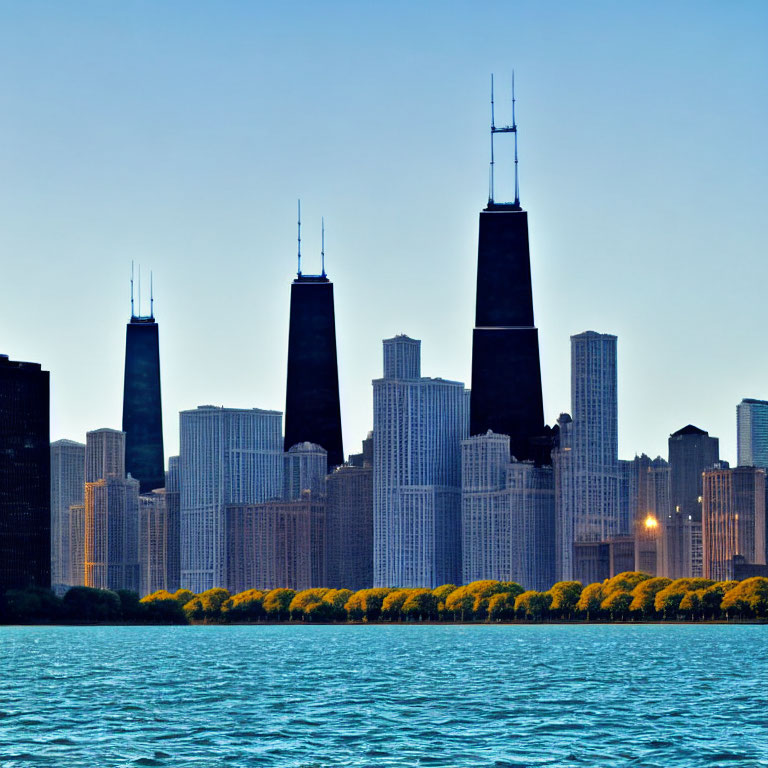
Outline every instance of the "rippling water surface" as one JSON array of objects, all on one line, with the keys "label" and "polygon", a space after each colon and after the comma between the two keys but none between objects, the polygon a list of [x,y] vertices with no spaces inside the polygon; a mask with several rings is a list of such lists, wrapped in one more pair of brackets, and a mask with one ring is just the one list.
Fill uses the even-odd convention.
[{"label": "rippling water surface", "polygon": [[443,766],[447,768],[533,766],[633,766],[669,768],[768,766],[768,627],[754,626],[258,626],[0,628],[0,765],[108,768],[115,766],[279,766],[283,768],[333,766]]}]

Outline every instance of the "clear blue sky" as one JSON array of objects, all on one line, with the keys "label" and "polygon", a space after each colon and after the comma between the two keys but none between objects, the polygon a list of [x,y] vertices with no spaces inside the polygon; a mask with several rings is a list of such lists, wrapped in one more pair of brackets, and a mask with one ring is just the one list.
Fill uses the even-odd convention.
[{"label": "clear blue sky", "polygon": [[[0,353],[41,362],[52,372],[52,438],[83,439],[86,429],[120,425],[125,324],[129,315],[130,260],[153,272],[160,333],[167,455],[177,451],[178,411],[202,404],[284,408],[289,286],[295,270],[295,198],[302,196],[306,272],[319,265],[320,216],[326,216],[328,272],[335,286],[345,450],[355,452],[371,424],[371,379],[381,374],[381,339],[403,332],[423,340],[423,374],[469,381],[478,213],[487,199],[489,73],[496,73],[500,120],[507,114],[509,77],[516,70],[522,204],[529,211],[536,319],[540,332],[546,416],[550,423],[570,406],[570,335],[589,329],[618,334],[620,454],[663,453],[669,433],[691,421],[720,437],[723,456],[735,460],[735,405],[744,396],[768,399],[767,246],[768,2],[226,2],[16,2],[0,4]],[[498,165],[497,199],[506,197],[503,164]]]}]

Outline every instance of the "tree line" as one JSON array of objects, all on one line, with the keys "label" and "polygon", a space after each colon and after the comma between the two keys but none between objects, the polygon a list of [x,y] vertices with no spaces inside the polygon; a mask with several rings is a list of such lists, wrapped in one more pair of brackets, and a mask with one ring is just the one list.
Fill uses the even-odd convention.
[{"label": "tree line", "polygon": [[545,592],[527,591],[514,582],[483,580],[461,586],[447,584],[434,589],[406,588],[372,588],[359,590],[316,588],[297,591],[285,588],[266,590],[251,589],[234,595],[219,587],[197,594],[183,588],[172,594],[162,590],[140,599],[136,593],[124,590],[112,591],[79,586],[70,588],[61,599],[46,589],[8,590],[0,601],[0,623],[95,623],[168,624],[282,622],[306,623],[501,622],[583,621],[594,622],[659,621],[687,621],[768,619],[768,578],[755,577],[740,581],[716,581],[700,578],[669,579],[638,572],[626,572],[587,587],[576,581],[558,582]]}]

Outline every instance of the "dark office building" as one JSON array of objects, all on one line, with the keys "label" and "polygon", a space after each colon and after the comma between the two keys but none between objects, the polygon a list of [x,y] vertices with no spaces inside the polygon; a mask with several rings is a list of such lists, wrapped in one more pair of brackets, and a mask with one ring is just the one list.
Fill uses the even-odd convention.
[{"label": "dark office building", "polygon": [[163,487],[165,483],[160,376],[159,341],[158,326],[153,316],[133,316],[127,326],[122,429],[126,434],[125,470],[135,479],[139,480],[141,494]]},{"label": "dark office building", "polygon": [[165,500],[166,510],[167,540],[166,571],[167,589],[173,593],[181,587],[180,576],[180,456],[171,456],[169,460],[169,468],[166,474]]},{"label": "dark office building", "polygon": [[49,375],[39,364],[13,361],[0,354],[0,594],[9,589],[33,586],[50,587],[51,545],[50,508]]},{"label": "dark office building", "polygon": [[322,446],[328,453],[328,471],[344,462],[340,410],[335,325],[333,285],[325,275],[302,275],[300,271],[291,288],[290,317],[284,447],[286,451],[296,444],[307,442]]},{"label": "dark office building", "polygon": [[[538,336],[534,323],[527,215],[520,205],[516,182],[514,203],[494,202],[492,186],[488,206],[480,213],[477,275],[476,320],[473,336],[472,376],[470,408],[470,436],[485,434],[488,430],[510,436],[510,454],[520,461],[533,459],[538,463],[550,463],[549,452],[536,444],[544,432],[544,422]],[[491,127],[491,136],[498,132],[514,132],[516,142],[517,132],[513,114],[513,125],[506,128]]]},{"label": "dark office building", "polygon": [[709,436],[707,432],[690,424],[670,435],[668,443],[670,471],[670,511],[664,534],[665,564],[664,575],[670,578],[701,577],[703,572],[702,549],[702,471],[714,467],[719,457],[719,439]]}]

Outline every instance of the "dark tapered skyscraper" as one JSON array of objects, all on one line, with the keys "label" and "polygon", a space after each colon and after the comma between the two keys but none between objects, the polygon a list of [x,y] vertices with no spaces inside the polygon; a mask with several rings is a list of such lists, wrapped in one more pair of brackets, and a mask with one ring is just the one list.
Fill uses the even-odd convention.
[{"label": "dark tapered skyscraper", "polygon": [[285,451],[299,443],[308,442],[319,445],[327,451],[329,469],[344,463],[340,410],[335,324],[333,285],[327,278],[324,267],[320,275],[302,275],[301,270],[301,257],[299,254],[299,271],[291,286],[290,319],[285,420]]},{"label": "dark tapered skyscraper", "polygon": [[7,589],[35,586],[49,587],[51,558],[50,521],[49,373],[38,364],[12,361],[0,354],[0,596]]},{"label": "dark tapered skyscraper", "polygon": [[515,123],[513,95],[513,125],[497,128],[492,117],[491,138],[497,133],[515,133],[515,200],[511,203],[498,203],[493,200],[493,147],[491,158],[491,188],[487,207],[480,213],[477,276],[476,322],[473,334],[473,347],[470,425],[470,435],[485,434],[488,430],[510,436],[510,453],[520,461],[531,459],[549,463],[548,455],[535,442],[544,433],[544,423],[538,337],[534,324],[527,216],[520,206],[517,178],[517,127]]},{"label": "dark tapered skyscraper", "polygon": [[165,483],[160,376],[159,341],[158,326],[151,311],[150,316],[134,315],[132,298],[132,315],[126,331],[126,348],[122,429],[126,434],[125,471],[140,482],[140,493],[146,493],[155,489],[163,488]]}]

